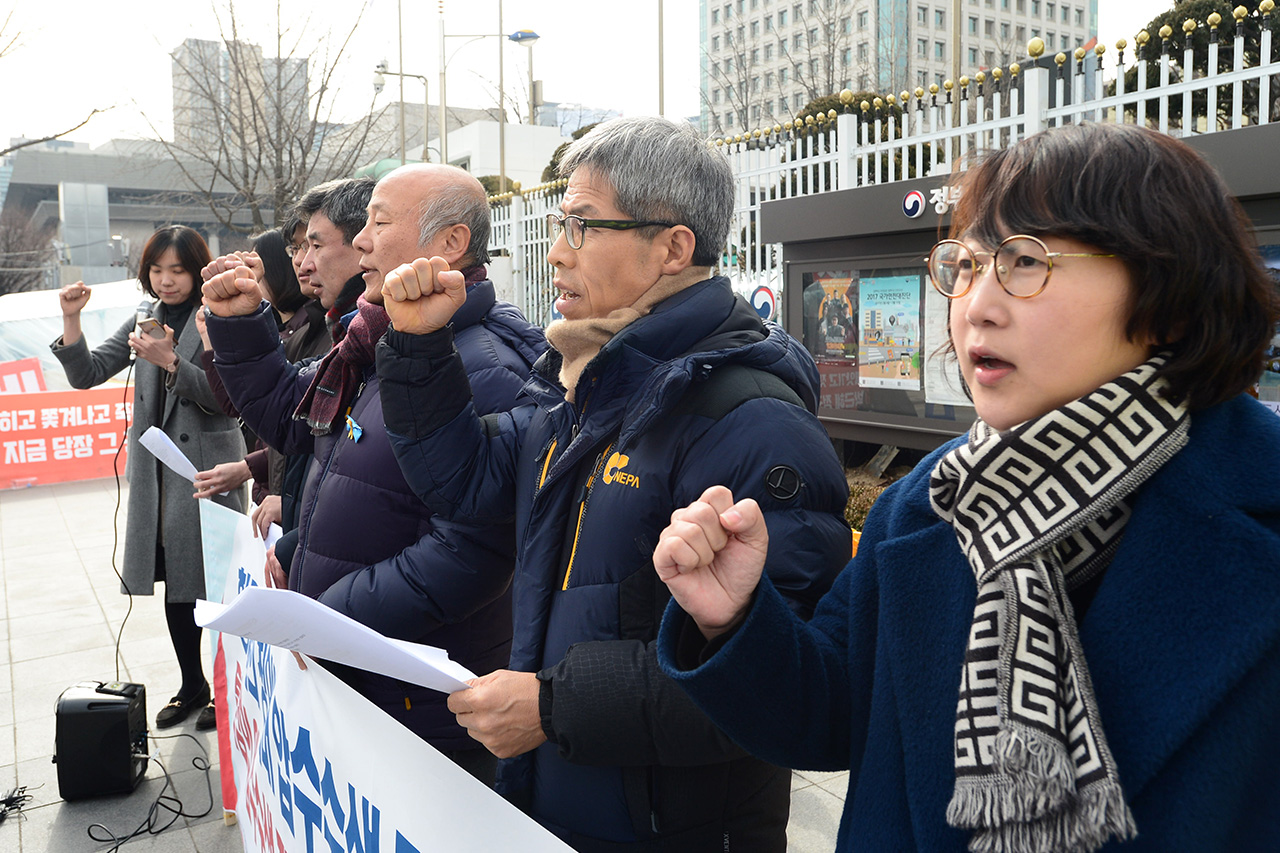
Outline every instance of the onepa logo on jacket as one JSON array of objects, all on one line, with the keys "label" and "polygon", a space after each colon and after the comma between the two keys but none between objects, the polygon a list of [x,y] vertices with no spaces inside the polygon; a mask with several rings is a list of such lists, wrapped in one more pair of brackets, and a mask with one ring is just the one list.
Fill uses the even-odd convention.
[{"label": "onepa logo on jacket", "polygon": [[623,470],[629,462],[629,457],[618,452],[614,452],[609,458],[604,470],[602,479],[605,484],[619,483],[622,485],[639,489],[639,481],[638,477]]}]

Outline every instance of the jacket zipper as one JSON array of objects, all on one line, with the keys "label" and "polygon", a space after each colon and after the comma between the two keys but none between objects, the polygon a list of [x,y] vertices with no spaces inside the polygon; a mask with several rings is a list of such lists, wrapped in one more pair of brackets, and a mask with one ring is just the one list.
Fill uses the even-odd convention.
[{"label": "jacket zipper", "polygon": [[562,591],[567,590],[576,555],[576,551],[581,531],[583,520],[594,482],[610,452],[613,443],[610,443],[598,457],[582,490],[576,528],[570,557],[562,585]]},{"label": "jacket zipper", "polygon": [[[558,438],[553,436],[549,443],[535,459],[535,465],[542,465],[540,476],[534,493],[535,497],[540,491],[545,482],[550,468],[555,458],[555,451],[558,445]],[[580,425],[585,415],[586,404],[587,400],[585,398],[581,409],[577,414],[575,422],[572,424],[570,434],[570,444],[577,437]],[[592,388],[596,380],[592,378]],[[590,395],[588,391],[588,400]]]},{"label": "jacket zipper", "polygon": [[[323,481],[327,476],[335,461],[340,448],[344,440],[345,423],[339,429],[337,437],[334,442],[323,469],[316,481],[316,491],[308,515],[308,522],[311,520]],[[306,537],[301,537],[295,551],[295,555],[298,584],[296,588],[300,589],[302,580],[301,573],[305,565],[306,547],[309,541],[310,525],[309,523]],[[366,382],[362,381],[347,410],[348,415],[354,408],[355,403],[359,398],[365,388]],[[304,474],[303,486],[305,490],[306,479]],[[302,518],[300,509],[298,518]]]},{"label": "jacket zipper", "polygon": [[554,457],[554,454],[557,443],[557,439],[553,437],[540,456],[537,461],[543,462],[541,473],[535,493],[540,490],[545,482],[549,469]]}]

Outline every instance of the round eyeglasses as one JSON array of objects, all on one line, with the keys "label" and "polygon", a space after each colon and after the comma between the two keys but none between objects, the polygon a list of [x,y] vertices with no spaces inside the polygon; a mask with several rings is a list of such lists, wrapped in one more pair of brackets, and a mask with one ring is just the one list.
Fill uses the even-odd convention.
[{"label": "round eyeglasses", "polygon": [[1113,258],[1115,254],[1050,252],[1042,239],[1028,235],[1014,235],[1002,240],[994,252],[974,251],[962,241],[949,239],[941,241],[934,246],[927,259],[930,281],[938,292],[950,299],[962,297],[969,291],[973,283],[989,266],[993,266],[997,281],[1009,296],[1026,299],[1040,294],[1047,285],[1056,258]]},{"label": "round eyeglasses", "polygon": [[586,228],[594,228],[621,231],[653,226],[665,228],[675,227],[676,223],[657,221],[597,219],[588,219],[575,215],[560,216],[554,213],[549,213],[545,216],[551,243],[555,242],[563,230],[570,248],[577,250],[582,248]]}]

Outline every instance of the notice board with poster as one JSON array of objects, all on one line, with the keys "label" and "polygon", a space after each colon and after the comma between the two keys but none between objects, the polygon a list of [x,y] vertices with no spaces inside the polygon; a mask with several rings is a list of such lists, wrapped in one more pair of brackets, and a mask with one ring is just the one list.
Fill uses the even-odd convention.
[{"label": "notice board with poster", "polygon": [[[834,436],[929,448],[965,431],[975,418],[955,361],[949,355],[947,343],[948,301],[930,287],[922,260],[918,265],[876,266],[847,259],[841,262],[789,264],[788,286],[802,293],[799,331],[791,324],[787,330],[801,339],[817,364],[820,380],[819,416]],[[841,430],[843,423],[860,425],[856,431]]]}]

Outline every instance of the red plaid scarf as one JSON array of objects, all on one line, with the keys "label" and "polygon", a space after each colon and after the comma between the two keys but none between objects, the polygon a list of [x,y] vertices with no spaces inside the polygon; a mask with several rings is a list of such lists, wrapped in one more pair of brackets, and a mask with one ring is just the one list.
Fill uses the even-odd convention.
[{"label": "red plaid scarf", "polygon": [[390,325],[390,319],[383,307],[369,303],[362,294],[356,302],[358,314],[352,321],[340,344],[329,351],[319,364],[312,382],[295,412],[294,418],[306,420],[315,435],[329,434],[351,405],[360,387],[364,369],[374,363],[376,345]]}]

